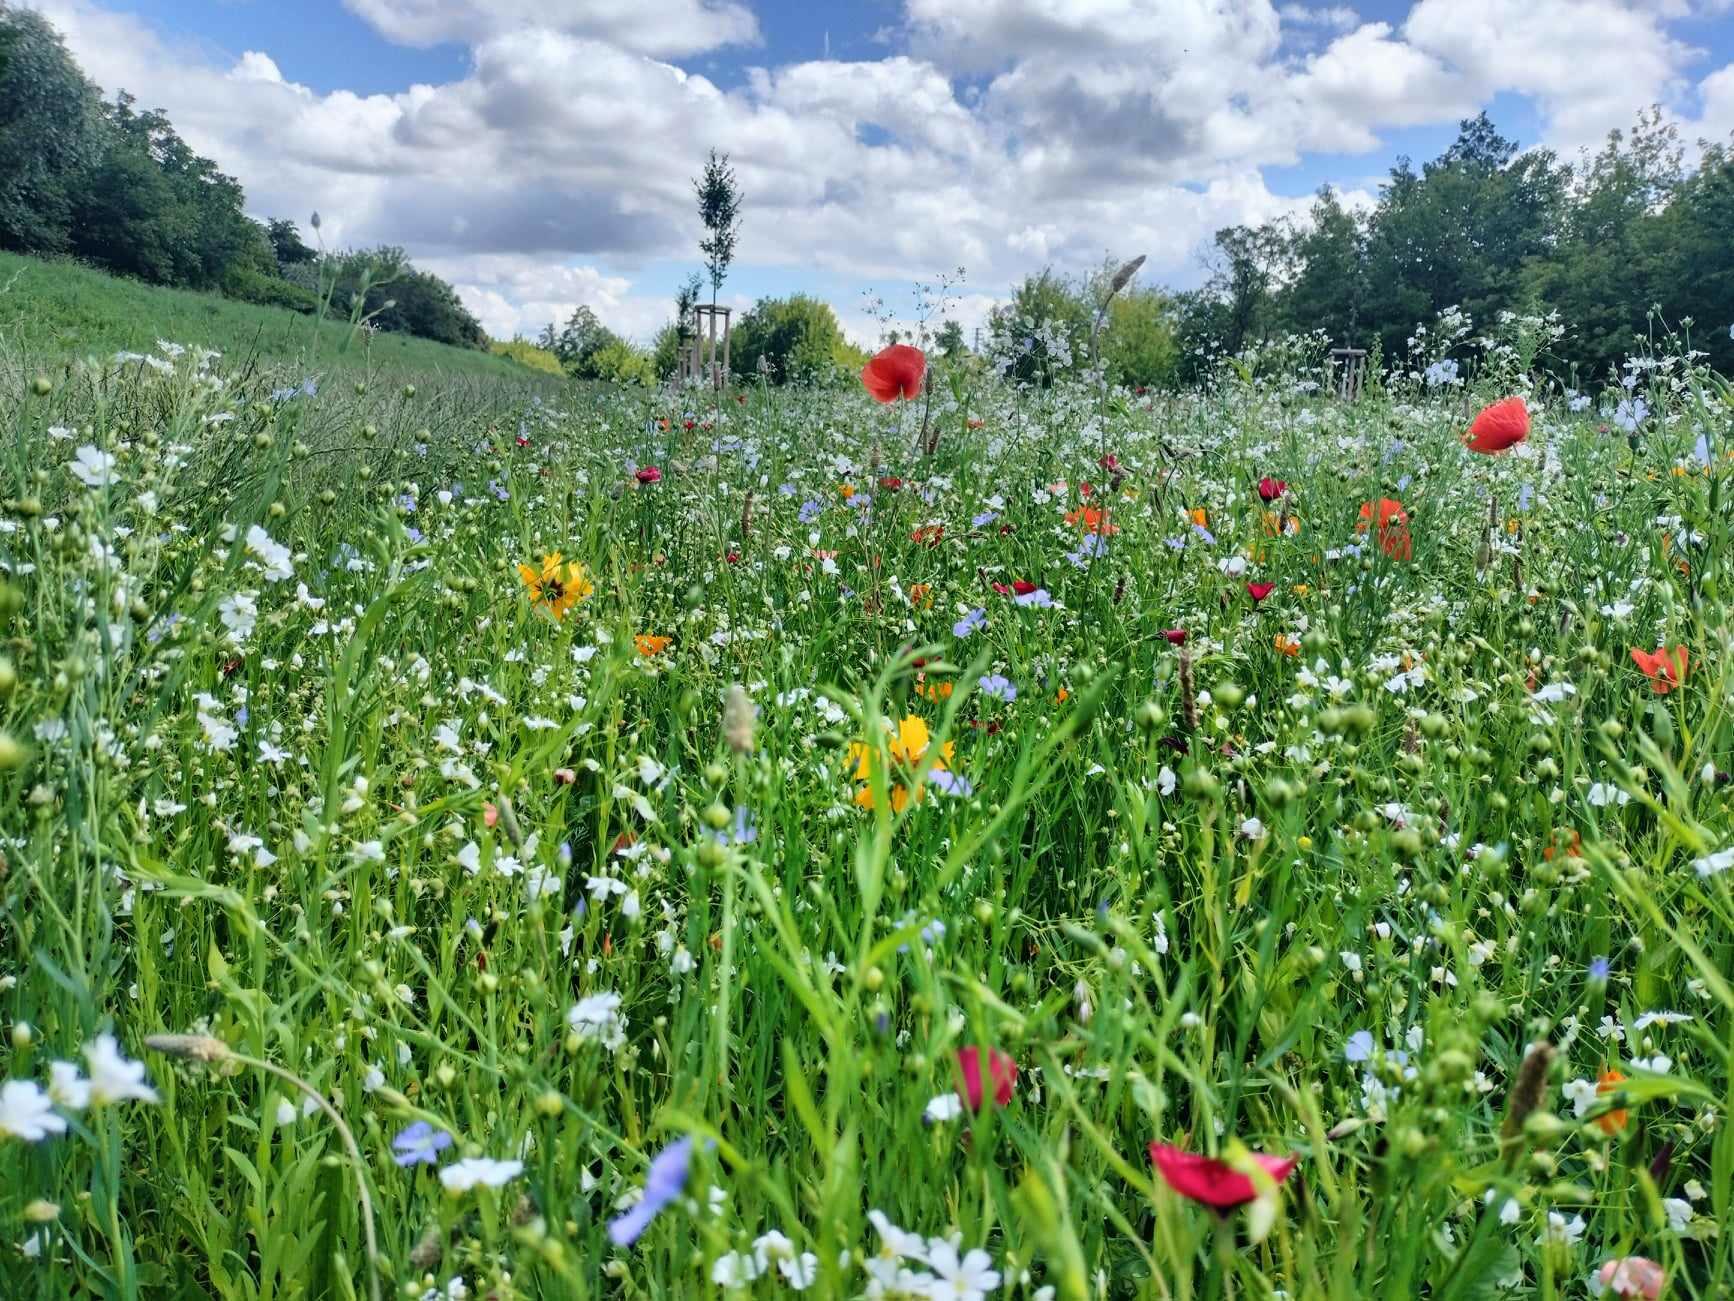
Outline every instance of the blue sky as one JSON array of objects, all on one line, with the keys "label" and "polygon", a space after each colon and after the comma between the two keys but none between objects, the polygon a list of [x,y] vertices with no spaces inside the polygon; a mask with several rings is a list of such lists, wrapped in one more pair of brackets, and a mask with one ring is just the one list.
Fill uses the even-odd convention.
[{"label": "blue sky", "polygon": [[453,281],[492,331],[510,334],[587,302],[629,334],[648,336],[697,255],[688,181],[712,143],[731,150],[748,196],[740,259],[723,296],[743,306],[762,294],[805,290],[829,297],[854,335],[869,342],[879,327],[859,305],[864,292],[879,292],[907,319],[911,284],[963,265],[969,276],[950,313],[973,324],[1023,275],[1047,265],[1077,272],[1111,254],[1150,253],[1149,276],[1179,286],[1198,281],[1201,253],[1216,226],[1298,213],[1321,184],[1367,202],[1396,156],[1427,160],[1449,144],[1459,118],[1486,107],[1507,135],[1573,155],[1652,102],[1663,104],[1688,138],[1734,131],[1734,0],[846,0],[25,0],[49,14],[95,80],[165,108],[191,142],[240,177],[260,215],[325,214],[327,235],[342,243],[397,243]]}]

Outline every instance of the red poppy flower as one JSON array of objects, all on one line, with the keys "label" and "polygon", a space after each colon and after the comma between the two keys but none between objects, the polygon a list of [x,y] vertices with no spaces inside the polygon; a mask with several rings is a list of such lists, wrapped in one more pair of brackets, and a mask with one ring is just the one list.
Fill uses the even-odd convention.
[{"label": "red poppy flower", "polygon": [[[1149,1152],[1159,1174],[1170,1187],[1184,1196],[1219,1210],[1227,1210],[1254,1200],[1259,1194],[1250,1176],[1239,1173],[1223,1162],[1158,1143],[1151,1143]],[[1253,1158],[1276,1183],[1284,1182],[1299,1161],[1297,1156],[1282,1158],[1254,1152]]]},{"label": "red poppy flower", "polygon": [[1507,450],[1526,439],[1530,426],[1530,418],[1523,398],[1514,396],[1492,403],[1481,410],[1471,424],[1466,444],[1471,451],[1483,454],[1493,454]]},{"label": "red poppy flower", "polygon": [[1679,646],[1669,650],[1665,648],[1652,652],[1645,652],[1635,647],[1630,650],[1631,658],[1649,679],[1653,693],[1660,695],[1666,695],[1685,680],[1688,664],[1687,647]]},{"label": "red poppy flower", "polygon": [[882,490],[889,492],[899,491],[903,485],[901,478],[894,476],[884,476],[879,481],[879,485]]},{"label": "red poppy flower", "polygon": [[1119,468],[1119,461],[1115,454],[1109,453],[1099,458],[1098,463],[1099,467],[1110,472],[1116,472]]},{"label": "red poppy flower", "polygon": [[635,475],[636,480],[642,484],[653,484],[659,482],[662,476],[660,469],[653,465],[647,465],[636,470]]},{"label": "red poppy flower", "polygon": [[1247,592],[1256,603],[1260,603],[1271,594],[1275,587],[1274,583],[1259,583],[1249,582],[1245,585]]},{"label": "red poppy flower", "polygon": [[880,403],[891,403],[899,398],[912,399],[920,394],[926,366],[926,357],[920,349],[904,344],[893,344],[875,355],[862,369],[861,377],[864,387]]},{"label": "red poppy flower", "polygon": [[1285,481],[1264,476],[1258,483],[1258,493],[1262,500],[1268,503],[1277,500],[1286,492],[1288,485]]},{"label": "red poppy flower", "polygon": [[[985,1100],[979,1048],[968,1046],[957,1053],[957,1065],[963,1081],[963,1097],[972,1110],[981,1111]],[[988,1071],[993,1087],[992,1099],[998,1106],[1007,1106],[1011,1100],[1018,1068],[1009,1056],[995,1049],[988,1049],[987,1054]]]},{"label": "red poppy flower", "polygon": [[1382,497],[1376,504],[1372,502],[1363,503],[1359,513],[1361,519],[1356,531],[1365,532],[1377,513],[1377,545],[1393,560],[1406,561],[1412,557],[1412,540],[1408,524],[1408,517],[1400,502]]},{"label": "red poppy flower", "polygon": [[1186,642],[1188,635],[1187,630],[1182,628],[1164,630],[1163,636],[1172,644],[1177,646],[1182,645]]},{"label": "red poppy flower", "polygon": [[1028,595],[1037,590],[1037,584],[1026,580],[1014,580],[1011,586],[1011,592],[1018,597]]},{"label": "red poppy flower", "polygon": [[730,550],[725,553],[725,561],[731,565],[738,563],[741,557],[740,552],[734,550]]},{"label": "red poppy flower", "polygon": [[516,445],[520,448],[527,448],[530,444],[530,440],[526,435],[520,434],[516,436]]}]

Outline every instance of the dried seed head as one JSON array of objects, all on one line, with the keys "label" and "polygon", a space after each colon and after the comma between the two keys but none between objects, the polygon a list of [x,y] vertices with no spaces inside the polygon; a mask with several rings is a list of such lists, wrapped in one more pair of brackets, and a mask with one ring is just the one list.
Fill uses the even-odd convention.
[{"label": "dried seed head", "polygon": [[1179,682],[1181,693],[1182,717],[1184,727],[1187,732],[1195,732],[1198,727],[1196,696],[1193,678],[1190,648],[1182,645],[1179,655]]},{"label": "dried seed head", "polygon": [[1546,1093],[1547,1079],[1555,1054],[1553,1046],[1543,1040],[1531,1045],[1521,1065],[1511,1092],[1506,1117],[1501,1129],[1501,1148],[1508,1152],[1522,1136],[1526,1120],[1537,1109]]},{"label": "dried seed head", "polygon": [[1109,299],[1121,291],[1137,272],[1146,260],[1146,255],[1141,254],[1122,265],[1116,272],[1110,283],[1108,295]]},{"label": "dried seed head", "polygon": [[220,1040],[207,1035],[169,1034],[158,1034],[145,1037],[145,1046],[152,1050],[183,1059],[205,1062],[220,1062],[230,1055],[229,1047]]},{"label": "dried seed head", "polygon": [[725,696],[723,720],[724,739],[730,750],[737,754],[747,754],[753,752],[755,723],[754,708],[744,688],[738,683],[730,686]]}]

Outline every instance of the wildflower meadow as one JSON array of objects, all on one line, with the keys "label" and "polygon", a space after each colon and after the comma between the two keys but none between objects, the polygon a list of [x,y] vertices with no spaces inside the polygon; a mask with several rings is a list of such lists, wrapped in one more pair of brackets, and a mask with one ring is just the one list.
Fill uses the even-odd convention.
[{"label": "wildflower meadow", "polygon": [[1091,370],[1047,388],[897,343],[845,384],[513,387],[251,366],[179,344],[5,376],[0,675],[0,1293],[8,1297],[835,1298],[1722,1297],[1734,1293],[1734,816],[1731,798],[1734,390],[1685,348],[1634,357],[1608,387],[1569,391],[1533,362],[1551,323],[1506,318],[1473,361],[1373,368],[1357,401],[1342,400],[1319,346],[1226,357],[1195,391],[1143,393]]}]

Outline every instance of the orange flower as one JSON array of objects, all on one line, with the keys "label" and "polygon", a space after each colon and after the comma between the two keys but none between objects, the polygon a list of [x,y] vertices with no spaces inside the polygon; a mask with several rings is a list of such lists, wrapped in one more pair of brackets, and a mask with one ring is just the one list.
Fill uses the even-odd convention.
[{"label": "orange flower", "polygon": [[1064,703],[1069,697],[1069,693],[1068,689],[1064,687],[1060,687],[1056,694],[1056,703]]},{"label": "orange flower", "polygon": [[929,683],[921,680],[916,687],[917,694],[921,695],[932,701],[937,702],[950,697],[954,690],[954,683],[947,681],[937,681]]},{"label": "orange flower", "polygon": [[1512,396],[1488,405],[1474,418],[1465,442],[1469,450],[1483,454],[1495,454],[1506,450],[1527,438],[1530,427],[1530,418],[1523,398]]},{"label": "orange flower", "polygon": [[1200,507],[1189,510],[1189,516],[1193,524],[1202,528],[1209,528],[1207,511]]},{"label": "orange flower", "polygon": [[1287,634],[1277,633],[1274,639],[1274,644],[1277,651],[1286,656],[1293,657],[1298,657],[1301,650],[1300,642]]},{"label": "orange flower", "polygon": [[944,535],[944,524],[927,524],[917,527],[911,534],[911,540],[917,543],[929,546],[936,546],[942,539]]},{"label": "orange flower", "polygon": [[930,584],[924,583],[911,584],[907,594],[910,604],[923,609],[930,608],[932,604],[932,588]]},{"label": "orange flower", "polygon": [[851,498],[855,495],[856,491],[855,487],[849,483],[844,483],[839,486],[838,491],[843,499],[847,500]]},{"label": "orange flower", "polygon": [[1106,514],[1101,508],[1086,506],[1069,511],[1064,518],[1066,524],[1078,527],[1080,533],[1088,533],[1113,535],[1119,532],[1118,526],[1106,522]]},{"label": "orange flower", "polygon": [[556,551],[544,556],[540,565],[518,564],[518,573],[526,588],[533,606],[546,609],[558,621],[575,605],[593,595],[594,587],[583,565],[563,560],[560,552]]},{"label": "orange flower", "polygon": [[1365,533],[1377,512],[1377,545],[1393,560],[1406,561],[1412,557],[1412,541],[1406,512],[1400,502],[1389,498],[1380,498],[1377,503],[1367,502],[1361,506],[1357,531]]},{"label": "orange flower", "polygon": [[[1625,1129],[1629,1119],[1628,1111],[1624,1108],[1610,1111],[1596,1118],[1596,1124],[1607,1134],[1611,1136]],[[1627,1079],[1621,1072],[1610,1068],[1600,1075],[1596,1091],[1598,1096],[1613,1093]]]},{"label": "orange flower", "polygon": [[638,653],[646,657],[653,657],[663,652],[671,643],[671,636],[647,634],[635,634],[633,641]]},{"label": "orange flower", "polygon": [[1687,673],[1688,655],[1686,646],[1679,646],[1669,650],[1665,648],[1652,652],[1645,652],[1635,647],[1630,650],[1631,657],[1636,665],[1645,673],[1655,694],[1664,695],[1683,683]]},{"label": "orange flower", "polygon": [[1301,522],[1298,516],[1294,515],[1285,516],[1273,511],[1264,511],[1263,516],[1263,528],[1267,536],[1274,537],[1281,535],[1297,535],[1301,530]]},{"label": "orange flower", "polygon": [[880,403],[891,403],[899,398],[910,399],[919,396],[926,368],[926,357],[920,349],[904,344],[893,344],[877,354],[862,368],[861,377],[864,387]]}]

